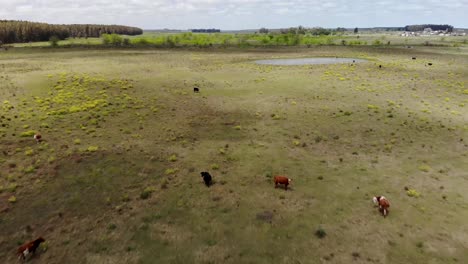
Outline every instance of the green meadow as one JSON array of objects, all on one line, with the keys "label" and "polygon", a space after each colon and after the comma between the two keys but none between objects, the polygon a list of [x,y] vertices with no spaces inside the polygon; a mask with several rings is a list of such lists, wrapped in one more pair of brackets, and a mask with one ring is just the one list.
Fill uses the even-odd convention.
[{"label": "green meadow", "polygon": [[[341,38],[334,38],[335,46],[227,49],[144,49],[14,48],[0,53],[0,263],[15,263],[17,246],[38,236],[47,239],[30,263],[420,263],[462,263],[468,259],[468,109],[468,48],[459,40],[444,47],[416,46],[411,48],[382,45],[340,46]],[[323,65],[281,66],[258,65],[253,62],[262,58],[338,57],[366,59],[366,63]],[[385,195],[391,203],[389,217],[382,217],[372,203],[372,196]],[[273,186],[274,175],[285,175],[293,180],[287,191]],[[200,175],[200,171],[210,171],[215,184],[207,189]],[[32,138],[38,132],[44,140],[39,144]],[[193,87],[200,87],[200,93],[193,93]]]}]

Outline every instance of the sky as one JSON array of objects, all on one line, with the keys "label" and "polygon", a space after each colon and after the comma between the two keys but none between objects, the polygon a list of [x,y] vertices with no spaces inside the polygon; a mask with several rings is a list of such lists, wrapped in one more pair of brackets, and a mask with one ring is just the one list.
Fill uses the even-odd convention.
[{"label": "sky", "polygon": [[165,28],[176,29],[209,28],[218,28],[224,30],[270,28],[284,28],[296,26],[333,28],[340,27],[352,28],[357,27],[401,26],[412,24],[449,24],[459,28],[468,28],[468,0],[357,0],[353,1],[345,0],[291,0],[287,1],[279,0],[0,0],[0,19],[15,20],[24,20],[57,24],[116,24],[140,27],[144,29],[161,29]]}]

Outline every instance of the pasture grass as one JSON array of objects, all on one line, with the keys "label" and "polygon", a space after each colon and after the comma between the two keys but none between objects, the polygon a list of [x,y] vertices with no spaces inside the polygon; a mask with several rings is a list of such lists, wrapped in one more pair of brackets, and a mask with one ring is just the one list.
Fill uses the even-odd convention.
[{"label": "pasture grass", "polygon": [[[459,263],[468,258],[467,162],[467,82],[468,52],[461,48],[416,47],[412,49],[391,47],[335,47],[305,49],[225,50],[142,50],[18,49],[0,53],[0,147],[0,263],[13,263],[17,245],[41,235],[47,240],[47,249],[39,252],[38,262],[51,263],[350,263],[357,260],[378,263]],[[279,66],[255,65],[252,60],[315,56],[367,58],[368,63],[327,65]],[[372,204],[372,196],[385,195],[391,202],[389,217],[383,218]],[[285,175],[293,179],[287,191],[273,186],[272,177],[276,175]],[[209,171],[215,181],[211,187],[205,187],[200,171]],[[423,195],[416,199],[405,190],[405,185]],[[45,140],[38,145],[32,137],[38,131]],[[200,87],[200,93],[193,93],[193,86]]]}]

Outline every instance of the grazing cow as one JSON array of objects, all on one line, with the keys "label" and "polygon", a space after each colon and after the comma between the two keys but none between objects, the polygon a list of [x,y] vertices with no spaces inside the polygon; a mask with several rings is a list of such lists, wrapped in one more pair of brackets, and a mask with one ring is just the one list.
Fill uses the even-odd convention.
[{"label": "grazing cow", "polygon": [[275,176],[274,178],[275,188],[277,188],[277,185],[280,184],[284,184],[285,188],[286,191],[289,184],[290,184],[292,180],[284,176]]},{"label": "grazing cow", "polygon": [[207,172],[201,172],[201,178],[202,176],[206,186],[209,187],[212,183],[212,176]]},{"label": "grazing cow", "polygon": [[34,135],[34,138],[38,144],[39,143],[42,141],[42,136],[41,135],[37,133],[37,134]]},{"label": "grazing cow", "polygon": [[194,87],[193,89],[194,93],[198,93],[199,92],[199,88],[198,87]]},{"label": "grazing cow", "polygon": [[379,68],[382,68],[382,65],[379,65]]},{"label": "grazing cow", "polygon": [[390,206],[390,204],[387,198],[383,196],[377,196],[373,198],[374,205],[375,204],[379,206],[379,210],[385,218],[387,216],[389,211],[388,209]]},{"label": "grazing cow", "polygon": [[412,57],[412,60],[416,60],[416,57]]},{"label": "grazing cow", "polygon": [[432,63],[428,63],[429,67],[430,66],[434,65]]},{"label": "grazing cow", "polygon": [[40,237],[37,239],[24,244],[18,248],[17,253],[18,259],[23,260],[25,260],[27,256],[31,253],[32,254],[34,254],[36,250],[39,246],[41,243],[45,241],[45,239],[41,237]]}]

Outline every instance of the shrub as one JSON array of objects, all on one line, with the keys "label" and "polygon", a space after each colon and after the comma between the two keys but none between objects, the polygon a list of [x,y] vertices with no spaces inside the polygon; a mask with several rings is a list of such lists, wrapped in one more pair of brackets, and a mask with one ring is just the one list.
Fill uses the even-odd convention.
[{"label": "shrub", "polygon": [[130,201],[129,195],[127,194],[125,194],[124,196],[123,194],[122,201],[126,202]]},{"label": "shrub", "polygon": [[135,43],[139,45],[145,45],[149,44],[149,41],[145,38],[139,38],[135,40]]},{"label": "shrub", "polygon": [[11,203],[15,203],[17,200],[15,196],[12,196],[7,200]]},{"label": "shrub", "polygon": [[154,191],[154,188],[146,187],[148,188],[146,188],[141,192],[140,197],[142,199],[148,199],[153,191]]},{"label": "shrub", "polygon": [[22,137],[31,137],[35,135],[35,131],[30,130],[28,131],[23,132],[19,135]]},{"label": "shrub", "polygon": [[166,175],[168,175],[176,173],[178,170],[177,168],[172,169],[171,167],[170,169],[166,169],[165,172]]},{"label": "shrub", "polygon": [[26,168],[24,170],[25,173],[31,173],[35,171],[35,170],[34,166],[30,165],[32,166],[29,166]]},{"label": "shrub", "polygon": [[317,237],[321,239],[325,237],[326,235],[326,234],[325,230],[321,227],[320,227],[316,230],[315,234]]},{"label": "shrub", "polygon": [[119,35],[114,33],[112,34],[103,34],[102,37],[102,41],[104,45],[108,45],[119,46],[123,43],[123,38]]},{"label": "shrub", "polygon": [[273,120],[278,120],[282,118],[279,116],[280,115],[274,114],[271,116]]},{"label": "shrub", "polygon": [[212,164],[211,167],[213,170],[218,170],[219,169],[219,165],[217,164]]},{"label": "shrub", "polygon": [[407,195],[411,197],[415,197],[416,198],[420,196],[420,193],[418,192],[414,189],[411,189],[407,190]]},{"label": "shrub", "polygon": [[418,167],[419,170],[425,172],[429,172],[431,168],[432,167],[430,167],[427,165],[422,165]]},{"label": "shrub", "polygon": [[175,154],[171,155],[168,159],[168,161],[173,162],[177,161],[177,156]]},{"label": "shrub", "polygon": [[96,152],[98,149],[98,147],[96,146],[89,146],[87,149],[88,152]]},{"label": "shrub", "polygon": [[57,47],[58,45],[58,43],[60,39],[56,36],[54,36],[56,35],[52,36],[49,38],[49,42],[52,47]]},{"label": "shrub", "polygon": [[11,183],[7,186],[7,190],[11,192],[15,192],[18,185],[15,183]]}]

